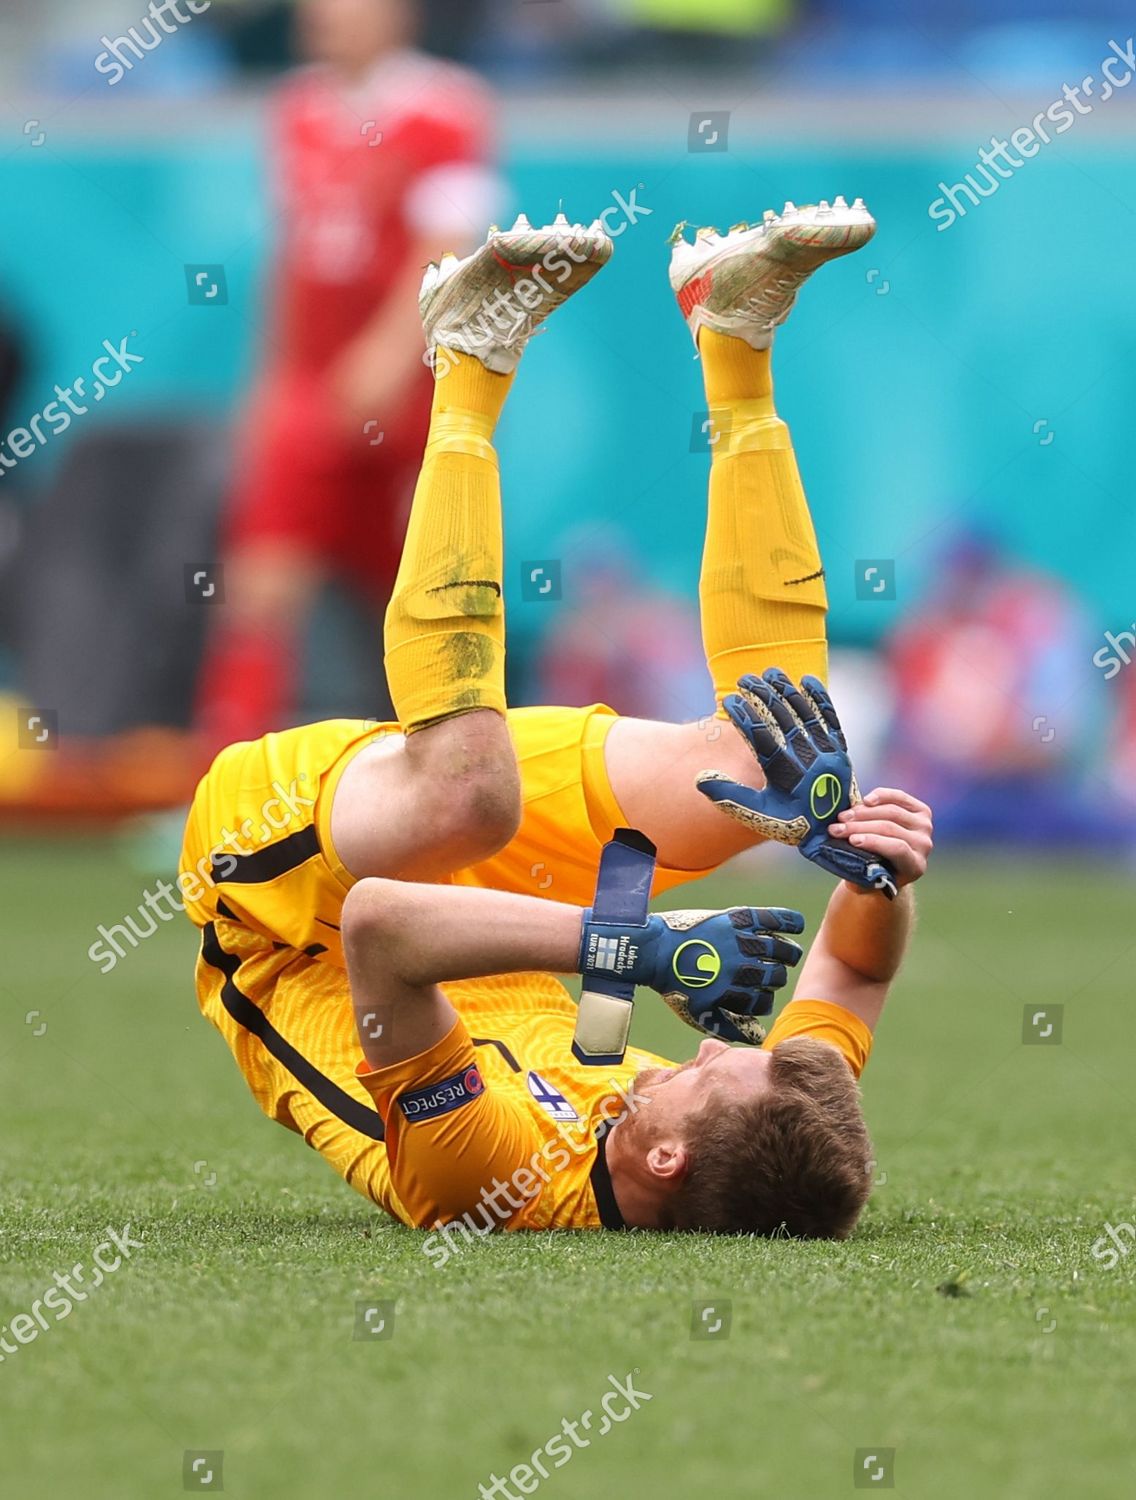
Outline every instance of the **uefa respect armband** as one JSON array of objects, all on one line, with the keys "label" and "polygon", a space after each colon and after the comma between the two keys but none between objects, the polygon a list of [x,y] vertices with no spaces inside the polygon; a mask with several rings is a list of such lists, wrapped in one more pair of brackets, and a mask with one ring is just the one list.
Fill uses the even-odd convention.
[{"label": "uefa respect armband", "polygon": [[478,1066],[472,1065],[437,1083],[400,1094],[397,1099],[398,1107],[408,1122],[413,1123],[435,1119],[471,1103],[485,1091],[485,1085]]}]

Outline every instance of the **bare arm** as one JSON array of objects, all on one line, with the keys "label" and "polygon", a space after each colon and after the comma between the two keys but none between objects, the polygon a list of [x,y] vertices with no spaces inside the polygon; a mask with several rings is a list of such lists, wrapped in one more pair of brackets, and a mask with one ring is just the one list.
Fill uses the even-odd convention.
[{"label": "bare arm", "polygon": [[799,975],[795,997],[836,1002],[856,1015],[874,1030],[892,982],[902,965],[914,923],[915,903],[910,886],[925,873],[932,846],[932,819],[929,807],[898,789],[877,789],[844,813],[831,830],[835,837],[846,838],[867,851],[886,857],[895,868],[901,889],[896,901],[888,901],[883,895],[842,883],[832,895],[824,919]]},{"label": "bare arm", "polygon": [[519,971],[575,972],[581,940],[582,908],[542,899],[482,889],[418,884],[372,878],[360,881],[349,894],[343,907],[342,932],[355,1014],[364,1056],[375,1069],[424,1052],[452,1028],[457,1014],[438,985],[446,982]]},{"label": "bare arm", "polygon": [[[457,1013],[440,987],[443,983],[511,973],[582,973],[655,989],[690,1025],[719,1034],[720,1023],[739,1041],[747,1034],[744,1021],[786,978],[786,969],[801,956],[798,945],[775,934],[801,931],[803,920],[797,913],[778,909],[738,908],[715,912],[677,913],[674,923],[657,914],[642,925],[585,923],[585,910],[579,906],[487,889],[439,886],[368,877],[357,884],[347,896],[342,911],[342,934],[355,1017],[363,1052],[371,1068],[384,1067],[424,1053],[454,1027]],[[676,960],[696,932],[717,959],[718,970],[712,979],[684,978]],[[618,949],[618,961],[604,945]]]},{"label": "bare arm", "polygon": [[899,969],[913,925],[915,903],[909,889],[903,890],[895,901],[842,883],[832,895],[823,922],[804,964],[794,998],[829,1000],[856,1014],[872,1031],[876,1026],[891,983]]}]

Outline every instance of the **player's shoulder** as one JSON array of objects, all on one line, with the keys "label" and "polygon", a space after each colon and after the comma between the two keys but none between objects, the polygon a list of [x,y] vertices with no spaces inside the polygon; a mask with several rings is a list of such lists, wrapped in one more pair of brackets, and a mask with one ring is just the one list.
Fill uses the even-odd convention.
[{"label": "player's shoulder", "polygon": [[271,98],[277,113],[293,114],[326,97],[332,86],[332,81],[327,70],[316,63],[297,66],[284,75],[275,86]]},{"label": "player's shoulder", "polygon": [[325,140],[341,120],[344,105],[329,71],[319,65],[312,64],[299,67],[286,74],[276,86],[270,103],[270,130],[281,138],[311,142]]},{"label": "player's shoulder", "polygon": [[324,64],[309,64],[293,69],[277,86],[275,97],[276,115],[286,124],[318,119],[328,113],[341,112],[348,101],[356,114],[370,113],[391,132],[404,125],[488,126],[495,112],[495,96],[487,83],[468,68],[415,49],[406,49],[381,60],[355,88],[347,89]]},{"label": "player's shoulder", "polygon": [[407,120],[465,126],[487,122],[494,112],[494,97],[488,85],[470,69],[415,49],[408,49],[378,65],[366,87],[376,108],[390,121]]}]

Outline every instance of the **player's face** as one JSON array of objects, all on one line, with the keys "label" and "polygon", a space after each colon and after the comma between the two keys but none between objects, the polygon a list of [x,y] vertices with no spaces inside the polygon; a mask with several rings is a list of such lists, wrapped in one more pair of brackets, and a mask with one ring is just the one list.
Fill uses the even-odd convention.
[{"label": "player's face", "polygon": [[364,68],[384,53],[407,42],[411,28],[412,0],[303,0],[297,13],[302,51],[310,59],[350,70]]},{"label": "player's face", "polygon": [[685,1135],[684,1124],[704,1109],[713,1095],[724,1103],[744,1101],[758,1096],[769,1088],[770,1054],[758,1048],[731,1046],[721,1041],[707,1038],[701,1045],[695,1057],[681,1066],[671,1069],[647,1069],[636,1077],[633,1088],[635,1134],[659,1139],[667,1135],[682,1139]]}]

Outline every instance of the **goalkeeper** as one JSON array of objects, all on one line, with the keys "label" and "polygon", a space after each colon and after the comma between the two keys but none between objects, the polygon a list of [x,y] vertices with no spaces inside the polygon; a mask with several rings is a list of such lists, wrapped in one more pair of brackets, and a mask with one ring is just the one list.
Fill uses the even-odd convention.
[{"label": "goalkeeper", "polygon": [[[884,789],[859,802],[842,734],[826,690],[824,575],[787,431],[773,409],[769,348],[802,283],[821,263],[865,244],[875,227],[865,209],[838,201],[675,245],[671,280],[700,352],[715,433],[701,598],[705,646],[721,709],[739,733],[622,719],[605,708],[507,710],[504,687],[501,507],[493,433],[528,336],[611,257],[600,225],[495,230],[478,253],[429,268],[420,301],[437,377],[431,430],[386,627],[386,665],[399,725],[335,720],[228,747],[201,782],[188,822],[179,885],[204,939],[196,977],[200,1007],[225,1038],[261,1109],[314,1146],[350,1185],[408,1225],[514,1229],[631,1227],[845,1236],[868,1196],[870,1149],[855,1085],[911,929],[910,883],[922,876],[931,846],[929,809],[906,793]],[[653,871],[656,892],[697,877],[767,836],[790,842],[840,881],[790,1002],[762,1048],[762,1022],[799,954],[800,915],[777,908],[630,916]],[[553,975],[577,971],[592,988],[652,984],[688,1022],[710,1033],[691,1062],[678,1066],[634,1050],[604,1069],[585,1067],[571,1052],[577,1010]],[[631,863],[588,911],[604,844],[630,826],[617,846]]]}]

